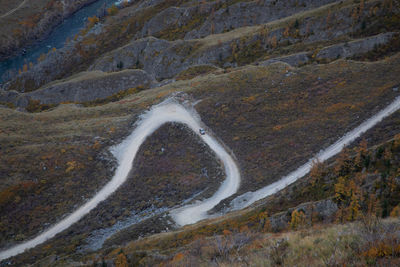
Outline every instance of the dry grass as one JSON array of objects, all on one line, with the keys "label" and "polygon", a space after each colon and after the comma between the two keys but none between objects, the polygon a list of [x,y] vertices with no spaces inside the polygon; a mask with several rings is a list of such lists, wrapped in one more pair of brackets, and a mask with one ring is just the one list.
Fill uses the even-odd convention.
[{"label": "dry grass", "polygon": [[[391,88],[400,83],[397,66],[399,59],[398,55],[387,60],[373,63],[363,63],[340,61],[326,65],[312,65],[297,69],[289,68],[284,64],[278,63],[267,67],[247,66],[230,72],[219,74],[210,74],[189,80],[175,82],[159,88],[142,91],[118,101],[101,106],[86,108],[69,105],[63,105],[48,111],[34,114],[24,113],[0,107],[1,130],[0,134],[1,152],[1,169],[9,178],[3,189],[21,184],[32,177],[43,177],[45,173],[48,184],[57,183],[54,187],[43,187],[42,195],[51,192],[54,196],[39,201],[45,204],[60,193],[51,191],[61,189],[60,185],[73,183],[74,194],[90,196],[111,177],[106,173],[112,170],[98,167],[95,161],[86,160],[90,157],[94,158],[111,145],[117,143],[132,130],[132,124],[143,111],[150,106],[161,101],[174,92],[181,91],[188,93],[197,100],[203,100],[195,106],[202,118],[215,134],[233,150],[239,161],[243,171],[243,191],[270,183],[272,178],[278,178],[289,170],[286,165],[270,166],[268,159],[280,157],[294,168],[306,158],[320,149],[328,140],[334,140],[342,133],[373,113],[376,106],[383,106],[397,94]],[[56,212],[48,212],[42,217],[35,216],[36,223],[53,222],[68,209],[72,210],[74,205],[81,203],[81,199],[69,197],[67,205],[59,205]],[[55,159],[64,167],[60,170],[50,169],[43,171],[41,163],[52,163]],[[356,109],[346,108],[330,113],[326,109],[339,103],[354,105]],[[248,128],[236,125],[236,121],[241,116],[249,117],[243,123],[252,122],[255,126]],[[84,177],[88,177],[88,172],[92,178],[90,187],[81,186]],[[300,140],[296,148],[297,154],[289,153],[294,150],[290,142],[296,138]],[[260,155],[263,140],[274,140],[269,147],[264,147]],[[257,164],[259,172],[252,174],[251,164]],[[94,149],[95,140],[101,141],[100,148]],[[76,169],[65,175],[66,169],[72,166]],[[257,157],[246,157],[257,151]],[[25,199],[15,207],[23,207]],[[29,220],[35,213],[25,214]],[[183,229],[183,234],[193,226]],[[355,112],[360,116],[357,120],[354,116]],[[298,74],[286,76],[287,72]],[[52,253],[50,248],[43,253]],[[32,234],[38,229],[31,228]],[[364,81],[365,75],[371,79]],[[17,230],[18,224],[13,224]],[[40,249],[34,253],[41,253]],[[101,170],[101,174],[95,174]]]},{"label": "dry grass", "polygon": [[[312,228],[297,231],[274,234],[266,234],[245,231],[232,233],[228,231],[221,235],[216,235],[212,237],[206,237],[198,236],[196,240],[182,247],[172,250],[154,250],[150,253],[145,250],[138,250],[128,247],[114,249],[104,257],[111,261],[122,253],[133,263],[142,266],[148,265],[157,266],[339,266],[343,265],[360,266],[379,264],[384,262],[392,266],[398,264],[398,256],[397,247],[400,242],[398,235],[400,231],[400,222],[398,218],[390,218],[380,221],[376,226],[381,234],[378,239],[374,239],[375,244],[369,240],[370,234],[361,222],[333,225],[316,225]],[[375,247],[379,248],[378,242],[385,242],[394,246],[389,255],[377,254],[367,255],[370,250],[374,251]],[[87,255],[86,260],[92,260],[94,255]]]}]

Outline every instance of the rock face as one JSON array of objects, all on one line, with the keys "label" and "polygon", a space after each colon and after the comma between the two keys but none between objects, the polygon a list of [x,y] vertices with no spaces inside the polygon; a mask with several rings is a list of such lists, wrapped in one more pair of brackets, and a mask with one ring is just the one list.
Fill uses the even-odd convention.
[{"label": "rock face", "polygon": [[[304,19],[292,19],[288,29],[283,26],[270,29],[266,26],[240,30],[219,35],[208,36],[202,39],[190,39],[209,34],[207,23],[212,23],[215,33],[246,25],[251,25],[290,15],[294,12],[303,11],[331,3],[331,0],[318,1],[312,0],[302,1],[260,1],[242,2],[230,5],[225,1],[194,5],[184,5],[162,9],[147,20],[142,27],[138,29],[131,42],[121,47],[101,55],[89,56],[91,51],[97,51],[98,44],[84,44],[82,36],[56,51],[50,52],[46,58],[27,71],[20,74],[3,86],[3,90],[13,90],[24,93],[38,89],[52,81],[63,78],[86,69],[90,71],[116,72],[127,69],[142,69],[157,81],[172,79],[182,71],[192,66],[208,64],[223,67],[235,67],[259,61],[269,57],[276,46],[283,47],[299,43],[307,44],[332,40],[343,43],[343,38],[350,32],[358,31],[361,26],[350,27],[354,21],[350,16],[352,9],[347,6],[335,12],[335,19],[341,23],[332,23],[328,28],[324,16],[311,16]],[[323,48],[314,59],[330,60],[370,51],[377,45],[389,41],[393,32]],[[266,65],[279,61],[295,66],[310,62],[310,55],[315,51],[311,50],[262,61],[259,65]],[[98,25],[86,34],[95,39],[105,33],[106,26]],[[140,8],[154,8],[162,2],[157,0],[142,3]],[[145,11],[140,9],[132,11],[131,16]],[[257,13],[256,20],[250,17],[251,10]],[[186,39],[171,41],[161,38],[174,39],[178,36]],[[179,34],[168,37],[168,31]],[[162,37],[142,37],[151,34]],[[331,7],[324,7],[325,11]],[[186,32],[186,36],[180,35]],[[370,6],[364,9],[369,10]]]},{"label": "rock face", "polygon": [[350,42],[333,45],[322,49],[316,56],[319,59],[325,59],[332,60],[338,58],[345,58],[353,56],[357,54],[365,53],[374,49],[376,46],[381,45],[386,43],[393,37],[394,33],[389,32],[373,36],[363,39],[355,40]]},{"label": "rock face", "polygon": [[288,1],[282,1],[265,0],[261,1],[257,1],[241,2],[218,10],[210,15],[200,28],[195,29],[185,35],[185,39],[191,39],[204,37],[214,33],[220,33],[237,28],[245,26],[250,26],[269,22],[298,13],[331,3],[336,2],[335,0],[322,0],[318,1],[314,0]]},{"label": "rock face", "polygon": [[310,59],[308,55],[310,53],[306,52],[302,52],[298,53],[282,57],[275,58],[260,62],[259,61],[259,65],[264,66],[266,66],[276,62],[283,62],[288,64],[292,66],[298,66],[302,64],[307,63]]},{"label": "rock face", "polygon": [[[53,3],[50,3],[45,7],[41,10],[36,13],[28,14],[33,17],[34,16],[39,15],[40,19],[35,26],[24,31],[23,30],[23,34],[15,35],[7,41],[0,40],[0,60],[6,59],[15,51],[22,48],[43,37],[50,33],[53,29],[65,19],[72,15],[72,14],[80,9],[84,6],[92,3],[97,0],[64,0],[62,1],[53,1]],[[2,22],[4,23],[4,19]]]},{"label": "rock face", "polygon": [[306,221],[311,221],[311,217],[315,217],[321,221],[325,221],[329,222],[333,220],[334,216],[338,209],[337,203],[336,205],[331,199],[321,200],[322,201],[304,203],[294,208],[289,209],[285,212],[280,213],[270,216],[270,226],[273,231],[280,231],[286,229],[291,219],[291,215],[294,210],[301,211],[304,213],[307,219]]},{"label": "rock face", "polygon": [[[340,58],[346,58],[354,56],[360,54],[366,53],[373,50],[376,46],[381,45],[388,43],[395,33],[389,32],[373,36],[362,39],[358,39],[350,42],[342,43],[326,47],[320,50],[316,57],[317,60],[334,60]],[[265,66],[269,65],[276,62],[283,62],[295,67],[299,66],[299,65],[308,63],[311,59],[309,52],[301,52],[299,53],[293,54],[286,56],[274,58],[264,61],[259,62],[258,65]]]},{"label": "rock face", "polygon": [[[285,1],[279,1],[264,0],[260,1],[256,1],[240,2],[232,5],[229,1],[217,1],[209,2],[193,5],[177,7],[170,7],[162,11],[145,23],[141,31],[136,34],[135,38],[138,39],[146,37],[150,35],[158,36],[164,31],[170,28],[178,27],[189,31],[181,37],[187,40],[202,38],[211,34],[221,33],[238,28],[266,23],[292,15],[296,13],[316,8],[337,1],[333,0],[323,0],[319,1],[313,0],[307,0],[297,1],[293,0]],[[159,1],[149,1],[153,3],[146,6],[157,5]]]},{"label": "rock face", "polygon": [[77,77],[67,81],[54,84],[30,93],[24,94],[30,98],[37,100],[44,104],[56,104],[64,102],[85,102],[105,98],[118,92],[139,86],[149,86],[151,83],[151,79],[147,73],[141,70],[126,70],[121,72],[106,74],[98,71],[94,72],[83,72]]},{"label": "rock face", "polygon": [[3,88],[6,90],[15,90],[20,92],[24,92],[34,90],[40,87],[49,82],[60,78],[65,72],[65,67],[67,61],[69,65],[80,65],[81,57],[72,43],[70,43],[61,49],[56,51],[52,51],[47,54],[46,59],[42,61],[37,64],[31,69],[18,75],[13,81],[4,84]]},{"label": "rock face", "polygon": [[5,103],[11,103],[20,108],[25,108],[28,104],[30,99],[38,100],[43,104],[57,104],[67,102],[73,102],[78,103],[92,101],[105,98],[124,90],[140,86],[149,87],[153,82],[150,76],[145,72],[141,70],[125,70],[120,72],[107,74],[100,71],[88,72],[84,72],[65,81],[57,82],[51,84],[41,89],[31,92],[22,94],[15,91],[0,91],[0,102]]},{"label": "rock face", "polygon": [[[45,60],[36,65],[31,69],[18,75],[8,83],[4,85],[2,89],[23,92],[35,90],[52,81],[66,77],[72,73],[76,73],[84,69],[107,71],[117,71],[125,69],[143,69],[156,80],[170,79],[183,70],[193,65],[206,64],[213,64],[222,67],[234,67],[260,60],[277,46],[282,47],[301,42],[305,44],[333,40],[359,30],[361,26],[357,25],[352,28],[351,7],[345,7],[335,12],[335,19],[341,23],[333,23],[326,28],[326,18],[322,16],[312,16],[297,20],[293,18],[291,22],[289,32],[285,33],[285,26],[269,29],[254,29],[250,37],[238,32],[230,32],[223,36],[214,35],[201,39],[194,39],[211,33],[218,33],[246,25],[253,25],[266,22],[334,2],[330,0],[318,1],[313,0],[295,1],[260,1],[242,2],[230,5],[227,1],[213,2],[196,5],[184,5],[162,9],[164,4],[157,0],[142,3],[138,9],[130,10],[129,16],[134,16],[144,12],[146,8],[161,9],[148,19],[142,27],[138,28],[129,44],[106,53],[92,58],[86,56],[97,49],[96,44],[85,44],[81,41],[92,34],[98,34],[104,37],[105,31],[100,27],[88,33],[86,37],[78,37],[78,41],[72,41],[63,48],[49,54]],[[307,60],[307,54],[301,53],[294,55],[282,57],[264,63],[269,64],[277,60],[296,66]],[[331,48],[331,52],[325,51],[320,53],[321,58],[331,55],[337,56],[337,48]],[[240,58],[245,58],[246,62],[237,62],[232,46],[235,46]],[[253,18],[251,12],[259,14]],[[204,48],[210,42],[214,45]],[[365,10],[369,10],[372,6],[366,6]],[[271,40],[277,40],[274,46]],[[160,37],[147,37],[151,35]],[[220,40],[217,45],[216,39]]]},{"label": "rock face", "polygon": [[138,68],[142,69],[158,80],[171,78],[192,65],[211,64],[215,63],[218,59],[227,57],[230,53],[230,48],[228,44],[215,49],[206,51],[195,51],[198,43],[194,41],[185,41],[181,40],[175,41],[168,41],[159,39],[152,37],[148,37],[140,40],[134,41],[127,45],[109,53],[95,62],[88,70],[99,70],[107,72],[113,71],[117,71],[121,69]]}]

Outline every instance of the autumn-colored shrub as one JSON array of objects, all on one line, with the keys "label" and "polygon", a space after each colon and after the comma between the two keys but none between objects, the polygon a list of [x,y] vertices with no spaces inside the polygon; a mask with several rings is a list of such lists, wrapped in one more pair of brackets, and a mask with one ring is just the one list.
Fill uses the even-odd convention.
[{"label": "autumn-colored shrub", "polygon": [[30,99],[27,107],[26,108],[27,111],[30,112],[34,113],[35,112],[41,112],[49,109],[55,107],[55,105],[49,104],[41,104],[40,100],[38,100]]},{"label": "autumn-colored shrub", "polygon": [[107,14],[111,16],[112,16],[116,15],[119,11],[118,7],[116,5],[112,5],[111,7],[107,9]]},{"label": "autumn-colored shrub", "polygon": [[304,227],[306,223],[306,217],[303,211],[301,210],[294,210],[291,215],[290,227],[294,230]]},{"label": "autumn-colored shrub", "polygon": [[125,256],[123,252],[119,253],[115,261],[115,266],[118,267],[128,267],[128,264],[126,256]]},{"label": "autumn-colored shrub", "polygon": [[96,16],[92,16],[94,17],[89,17],[88,19],[88,23],[87,27],[90,29],[91,28],[96,24],[99,22],[99,18]]},{"label": "autumn-colored shrub", "polygon": [[390,216],[393,217],[399,217],[400,215],[400,205],[397,206],[391,211]]}]

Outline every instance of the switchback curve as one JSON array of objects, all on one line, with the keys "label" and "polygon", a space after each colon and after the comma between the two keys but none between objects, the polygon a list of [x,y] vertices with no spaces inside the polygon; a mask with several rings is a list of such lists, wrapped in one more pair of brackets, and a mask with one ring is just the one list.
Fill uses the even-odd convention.
[{"label": "switchback curve", "polygon": [[152,107],[151,110],[141,116],[141,118],[133,132],[120,144],[111,149],[118,162],[118,166],[112,179],[91,199],[71,214],[56,224],[33,239],[1,252],[0,253],[0,261],[19,254],[44,242],[59,233],[65,230],[78,221],[92,210],[101,202],[106,199],[114,192],[125,182],[132,167],[133,162],[140,147],[147,137],[164,124],[168,122],[176,122],[185,124],[199,136],[215,153],[219,159],[223,162],[226,175],[226,178],[216,193],[210,198],[196,204],[183,207],[174,213],[174,219],[179,225],[183,225],[196,222],[207,217],[207,212],[224,199],[234,194],[238,190],[240,183],[240,175],[239,170],[234,160],[218,141],[208,134],[200,135],[198,130],[203,127],[200,118],[194,109],[190,110],[177,103],[172,99],[168,99],[163,102]]}]

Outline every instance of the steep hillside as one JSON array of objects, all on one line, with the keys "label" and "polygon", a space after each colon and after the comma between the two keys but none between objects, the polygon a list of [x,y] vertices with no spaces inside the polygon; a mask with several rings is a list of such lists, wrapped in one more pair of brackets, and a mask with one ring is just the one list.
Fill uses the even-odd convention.
[{"label": "steep hillside", "polygon": [[[50,51],[2,84],[0,90],[0,257],[1,265],[75,266],[79,265],[110,266],[199,266],[222,265],[246,266],[271,265],[395,265],[399,263],[399,222],[400,188],[399,180],[400,127],[398,110],[365,133],[341,153],[326,162],[315,162],[310,173],[284,188],[244,209],[233,211],[232,199],[272,184],[292,172],[398,98],[400,82],[400,4],[398,0],[292,1],[260,0],[254,1],[142,0],[119,3],[99,16],[91,17],[78,35],[71,36],[63,48]],[[181,226],[175,213],[189,204],[193,207],[213,197],[229,185],[230,174],[224,161],[210,144],[216,144],[232,158],[239,171],[240,187],[209,209],[197,224]],[[24,252],[5,257],[9,249],[42,235],[94,198],[105,187],[113,184],[122,165],[128,179],[75,222]],[[179,109],[169,110],[177,116],[155,129],[146,122],[153,110],[169,100],[185,109],[198,123],[195,129],[180,118]],[[138,152],[126,150],[124,155],[134,154],[134,160],[127,165],[116,145],[132,147],[127,140],[142,126],[148,133],[137,147]],[[89,1],[79,1],[71,10],[76,10]],[[2,0],[10,10],[18,6]],[[39,12],[36,7],[29,12]]]}]

